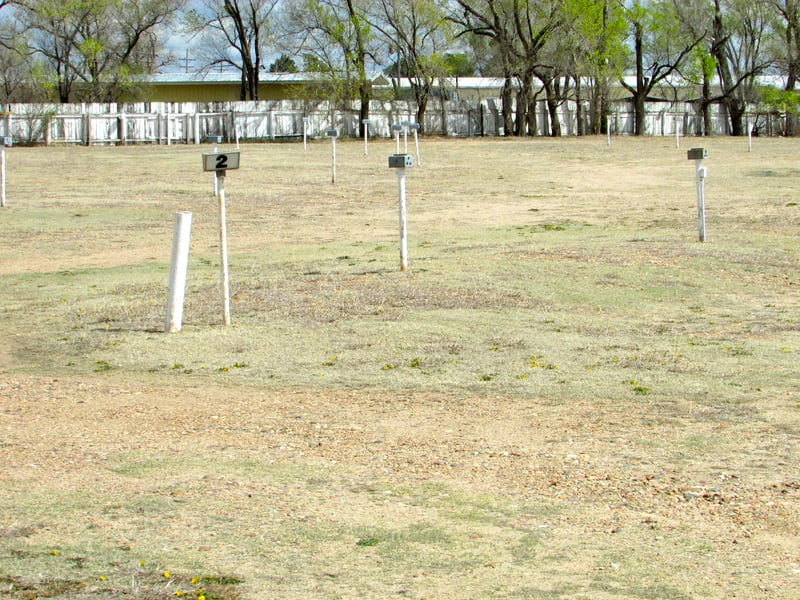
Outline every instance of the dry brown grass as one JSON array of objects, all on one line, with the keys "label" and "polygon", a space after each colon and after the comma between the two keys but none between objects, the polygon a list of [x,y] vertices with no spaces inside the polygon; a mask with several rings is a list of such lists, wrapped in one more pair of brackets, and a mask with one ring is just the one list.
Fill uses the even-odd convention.
[{"label": "dry brown grass", "polygon": [[[423,140],[423,168],[408,172],[411,271],[399,272],[395,175],[385,166],[392,144],[339,143],[338,183],[331,187],[328,143],[242,147],[242,169],[227,174],[233,327],[221,328],[218,239],[210,177],[200,172],[200,148],[180,147],[13,149],[9,154],[9,207],[1,213],[0,296],[0,457],[6,467],[0,481],[0,598],[164,598],[204,591],[207,599],[256,598],[795,598],[800,595],[798,427],[798,178],[796,140],[756,140],[753,153],[738,139],[692,140],[709,148],[708,243],[697,243],[692,164],[670,139],[586,140]],[[189,287],[182,334],[162,334],[173,212],[186,209],[194,213]]]}]

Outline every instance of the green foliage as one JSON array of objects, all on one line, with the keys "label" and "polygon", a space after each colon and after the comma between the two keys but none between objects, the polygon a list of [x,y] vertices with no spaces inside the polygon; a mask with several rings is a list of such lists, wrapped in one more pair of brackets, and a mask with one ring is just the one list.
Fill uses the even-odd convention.
[{"label": "green foliage", "polygon": [[286,53],[279,55],[278,59],[269,66],[269,72],[274,73],[284,72],[285,73],[297,73],[298,68],[293,58]]},{"label": "green foliage", "polygon": [[791,91],[784,91],[772,86],[761,86],[758,88],[759,100],[759,106],[762,110],[770,112],[789,112],[795,114],[800,113],[800,100],[795,92]]},{"label": "green foliage", "polygon": [[465,53],[446,53],[443,58],[444,63],[450,75],[454,77],[470,77],[475,75],[477,71],[477,66],[475,56],[470,56]]}]

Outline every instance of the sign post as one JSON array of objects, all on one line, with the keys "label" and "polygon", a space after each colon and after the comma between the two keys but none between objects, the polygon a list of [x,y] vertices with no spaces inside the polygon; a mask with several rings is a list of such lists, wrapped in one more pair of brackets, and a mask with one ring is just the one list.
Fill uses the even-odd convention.
[{"label": "sign post", "polygon": [[307,128],[309,120],[309,118],[307,117],[303,117],[303,142],[304,152],[307,151]]},{"label": "sign post", "polygon": [[335,185],[336,179],[336,140],[338,136],[338,129],[329,129],[326,133],[327,137],[332,138],[332,176],[331,183]]},{"label": "sign post", "polygon": [[399,135],[400,137],[400,132],[402,129],[402,125],[396,124],[392,126],[392,131],[394,131],[396,140],[396,154],[400,154],[400,141]]},{"label": "sign post", "polygon": [[[223,142],[223,136],[206,136],[205,141],[209,143],[213,143],[213,152],[216,153],[218,152],[218,144]],[[215,176],[214,181],[213,193],[214,197],[218,197],[218,181]]]},{"label": "sign post", "polygon": [[401,124],[403,132],[404,140],[404,154],[408,154],[408,133],[410,125],[409,121],[402,121]]},{"label": "sign post", "polygon": [[223,322],[225,326],[229,326],[231,322],[230,317],[230,300],[227,243],[226,205],[224,183],[227,169],[239,169],[239,151],[224,153],[203,153],[203,165],[204,171],[214,171],[217,184],[219,207],[219,229],[220,243],[221,273],[223,300]]},{"label": "sign post", "polygon": [[413,132],[416,152],[416,156],[417,166],[421,166],[418,131],[419,131],[420,127],[419,123],[409,123],[409,129]]},{"label": "sign post", "polygon": [[401,263],[401,271],[406,271],[408,268],[408,250],[407,227],[406,179],[406,168],[413,166],[413,161],[411,156],[406,154],[396,154],[389,157],[389,168],[396,169],[398,180],[399,206],[400,253]]},{"label": "sign post", "polygon": [[699,241],[705,243],[706,235],[705,210],[704,188],[704,184],[707,174],[707,168],[702,165],[703,159],[708,157],[708,151],[702,148],[693,148],[688,151],[687,158],[695,161],[696,182],[698,210],[698,219]]}]

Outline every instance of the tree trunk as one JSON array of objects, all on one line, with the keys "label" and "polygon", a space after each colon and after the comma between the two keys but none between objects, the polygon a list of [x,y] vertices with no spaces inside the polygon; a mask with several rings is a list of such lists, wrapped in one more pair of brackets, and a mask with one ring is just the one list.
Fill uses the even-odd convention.
[{"label": "tree trunk", "polygon": [[362,80],[359,86],[360,105],[359,116],[359,133],[360,137],[364,137],[364,128],[368,126],[363,121],[369,119],[370,109],[370,96],[368,83],[364,80]]},{"label": "tree trunk", "polygon": [[[426,111],[429,94],[423,94],[418,101],[416,115],[416,121],[419,127],[419,134],[424,133],[424,116]],[[362,136],[363,138],[363,131]]]},{"label": "tree trunk", "polygon": [[634,114],[634,135],[641,136],[646,134],[646,98],[644,93],[638,93],[633,96]]},{"label": "tree trunk", "polygon": [[641,24],[637,22],[634,27],[635,57],[636,55],[636,91],[633,95],[634,113],[634,135],[639,136],[646,134],[645,107],[645,103],[647,91],[647,82],[644,73],[643,31]]},{"label": "tree trunk", "polygon": [[538,136],[537,117],[536,113],[537,107],[537,100],[538,94],[531,94],[529,96],[529,103],[527,112],[528,130],[530,136]]},{"label": "tree trunk", "polygon": [[711,136],[713,132],[713,123],[710,111],[711,103],[711,84],[710,77],[706,74],[704,74],[702,88],[702,99],[700,105],[703,123],[703,136]]},{"label": "tree trunk", "polygon": [[513,110],[512,87],[512,82],[511,77],[507,75],[501,92],[503,121],[504,125],[504,135],[509,136],[513,130]]},{"label": "tree trunk", "polygon": [[517,90],[516,97],[516,108],[514,128],[514,136],[525,136],[526,134],[527,113],[528,105],[528,95],[523,81],[519,90]]},{"label": "tree trunk", "polygon": [[576,136],[585,136],[585,130],[583,120],[582,91],[580,75],[576,75],[575,78],[576,118]]},{"label": "tree trunk", "polygon": [[741,136],[745,134],[744,121],[745,106],[744,102],[732,97],[729,97],[724,100],[728,113],[731,127],[731,135],[736,136]]},{"label": "tree trunk", "polygon": [[554,85],[554,78],[549,74],[545,75],[537,75],[542,81],[546,96],[546,103],[549,115],[549,123],[550,121],[549,134],[552,137],[561,137],[562,133],[560,122],[558,116],[558,100]]}]

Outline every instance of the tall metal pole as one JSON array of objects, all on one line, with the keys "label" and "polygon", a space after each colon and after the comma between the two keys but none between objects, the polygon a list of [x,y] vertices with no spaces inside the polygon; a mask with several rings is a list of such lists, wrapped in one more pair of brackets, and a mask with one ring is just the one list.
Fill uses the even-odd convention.
[{"label": "tall metal pole", "polygon": [[408,250],[407,227],[406,181],[406,172],[405,168],[397,168],[399,199],[399,220],[400,242],[401,271],[406,271],[408,268]]}]

